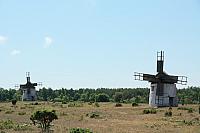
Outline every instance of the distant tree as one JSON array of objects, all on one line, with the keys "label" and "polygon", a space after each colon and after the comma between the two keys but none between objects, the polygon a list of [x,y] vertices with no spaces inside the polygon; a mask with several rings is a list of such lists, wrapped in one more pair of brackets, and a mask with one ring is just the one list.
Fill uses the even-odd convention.
[{"label": "distant tree", "polygon": [[22,91],[21,90],[17,90],[13,97],[13,99],[17,99],[15,100],[20,101],[22,97]]},{"label": "distant tree", "polygon": [[32,115],[31,115],[30,119],[33,123],[35,125],[39,124],[40,126],[41,129],[42,127],[42,131],[49,131],[49,130],[51,126],[52,125],[50,125],[52,121],[58,119],[57,114],[56,116],[55,110],[49,111],[45,110],[43,111],[37,111]]},{"label": "distant tree", "polygon": [[63,98],[64,103],[65,102],[69,102],[69,98],[66,94]]},{"label": "distant tree", "polygon": [[76,93],[75,94],[73,98],[74,101],[78,101],[80,98],[80,94]]},{"label": "distant tree", "polygon": [[47,101],[48,99],[48,91],[44,86],[43,88],[39,90],[39,94],[37,95],[42,99],[40,100]]},{"label": "distant tree", "polygon": [[82,95],[81,93],[80,100],[84,102],[88,102],[89,100],[88,94],[87,93],[83,93]]},{"label": "distant tree", "polygon": [[97,94],[94,93],[90,94],[89,99],[90,102],[95,102],[96,100],[96,95]]},{"label": "distant tree", "polygon": [[109,102],[109,96],[107,94],[103,93],[99,94],[98,94],[96,98],[96,101],[99,102]]},{"label": "distant tree", "polygon": [[121,92],[116,92],[114,96],[114,101],[117,102],[121,102],[123,97],[123,93]]},{"label": "distant tree", "polygon": [[127,89],[123,91],[122,94],[123,98],[121,99],[125,100],[129,100],[133,97],[132,94],[134,93],[130,92],[132,91]]}]

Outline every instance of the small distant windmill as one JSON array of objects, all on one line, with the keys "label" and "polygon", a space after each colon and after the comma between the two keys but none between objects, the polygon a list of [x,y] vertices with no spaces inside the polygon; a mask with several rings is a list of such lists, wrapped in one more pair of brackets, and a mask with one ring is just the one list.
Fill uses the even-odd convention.
[{"label": "small distant windmill", "polygon": [[149,105],[153,107],[157,107],[174,106],[178,106],[178,102],[177,93],[176,82],[177,84],[186,85],[187,83],[187,77],[183,76],[175,76],[169,75],[165,72],[163,71],[164,59],[164,51],[160,51],[162,52],[157,52],[157,74],[155,75],[140,73],[135,72],[134,77],[135,75],[135,80],[149,81],[151,84],[151,86],[149,98]]},{"label": "small distant windmill", "polygon": [[35,87],[37,86],[41,86],[43,84],[41,82],[37,83],[31,83],[30,78],[30,72],[26,72],[27,83],[25,84],[21,84],[20,87],[20,91],[21,89],[23,93],[22,97],[22,101],[25,101],[23,100],[28,101],[35,101],[37,99],[36,95],[36,91]]}]

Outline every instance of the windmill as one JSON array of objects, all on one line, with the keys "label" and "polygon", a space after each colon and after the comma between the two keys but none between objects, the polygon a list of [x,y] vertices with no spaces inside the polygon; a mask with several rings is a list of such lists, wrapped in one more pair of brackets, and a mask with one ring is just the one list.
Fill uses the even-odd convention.
[{"label": "windmill", "polygon": [[134,74],[135,80],[148,81],[151,83],[151,87],[149,97],[149,105],[153,107],[157,107],[174,106],[178,106],[178,100],[177,95],[176,97],[177,91],[176,84],[186,85],[187,83],[187,77],[183,76],[177,76],[169,75],[165,72],[163,71],[164,61],[164,51],[160,51],[162,52],[157,52],[157,73],[156,75],[140,73],[136,72]]},{"label": "windmill", "polygon": [[43,84],[41,82],[37,83],[31,83],[30,78],[30,72],[26,72],[27,83],[25,84],[21,84],[20,87],[20,91],[21,89],[23,93],[22,97],[22,101],[25,101],[23,100],[28,101],[35,101],[37,99],[36,95],[36,91],[35,87],[37,86],[41,86]]}]

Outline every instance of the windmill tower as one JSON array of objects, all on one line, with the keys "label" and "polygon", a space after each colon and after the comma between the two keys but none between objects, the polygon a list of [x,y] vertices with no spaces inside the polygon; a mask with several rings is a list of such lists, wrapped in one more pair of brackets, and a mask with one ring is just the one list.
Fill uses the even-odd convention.
[{"label": "windmill tower", "polygon": [[41,84],[35,83],[31,83],[30,78],[30,72],[26,72],[27,83],[26,84],[22,84],[20,85],[20,89],[21,89],[23,93],[22,97],[22,101],[25,101],[23,100],[28,101],[35,101],[37,99],[36,95],[36,91],[35,87]]},{"label": "windmill tower", "polygon": [[151,87],[149,97],[149,105],[152,107],[159,107],[178,106],[178,102],[177,93],[176,82],[177,84],[186,85],[187,83],[187,77],[183,76],[177,76],[169,75],[165,72],[163,71],[164,59],[164,51],[160,51],[162,52],[157,52],[157,74],[155,75],[140,73],[135,72],[134,77],[135,75],[135,80],[149,81],[151,83]]}]

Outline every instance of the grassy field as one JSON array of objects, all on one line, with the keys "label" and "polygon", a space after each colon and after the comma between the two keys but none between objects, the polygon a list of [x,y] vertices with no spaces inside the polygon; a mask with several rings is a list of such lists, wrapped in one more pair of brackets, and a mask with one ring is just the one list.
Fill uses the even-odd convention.
[{"label": "grassy field", "polygon": [[188,105],[176,107],[172,108],[172,117],[166,117],[164,112],[169,111],[169,108],[160,108],[156,109],[156,114],[145,114],[142,112],[146,109],[150,109],[147,104],[142,104],[133,108],[131,104],[122,104],[122,107],[115,107],[115,103],[99,103],[100,107],[96,107],[94,103],[90,105],[91,104],[85,103],[70,103],[66,104],[45,102],[39,102],[39,105],[32,105],[32,102],[17,102],[16,108],[10,103],[0,103],[0,133],[23,132],[41,132],[40,129],[31,124],[30,117],[35,111],[40,110],[46,109],[50,110],[55,109],[58,116],[58,120],[53,121],[53,125],[54,125],[51,129],[56,133],[67,133],[70,128],[78,127],[91,129],[95,133],[159,133],[196,133],[200,132],[200,116],[198,110],[199,105]]}]

